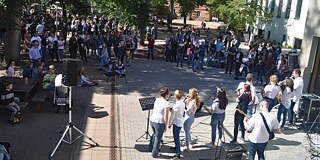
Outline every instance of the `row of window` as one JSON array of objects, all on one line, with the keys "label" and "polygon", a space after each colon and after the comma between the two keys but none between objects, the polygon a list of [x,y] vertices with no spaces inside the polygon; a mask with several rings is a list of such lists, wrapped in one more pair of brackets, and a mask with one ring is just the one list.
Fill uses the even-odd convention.
[{"label": "row of window", "polygon": [[[295,19],[299,19],[300,17],[302,5],[302,1],[304,0],[297,0],[297,3],[295,15]],[[289,18],[291,10],[291,8],[292,0],[287,0],[287,4],[285,12],[285,18]],[[277,15],[277,18],[281,18],[282,11],[283,5],[283,0],[279,0]],[[275,8],[276,4],[275,0],[271,0],[271,7],[270,12],[275,12]],[[269,0],[266,0],[266,10],[268,10],[268,8]],[[262,0],[261,3],[259,4],[262,4]],[[259,0],[255,1],[258,2],[258,1]]]}]

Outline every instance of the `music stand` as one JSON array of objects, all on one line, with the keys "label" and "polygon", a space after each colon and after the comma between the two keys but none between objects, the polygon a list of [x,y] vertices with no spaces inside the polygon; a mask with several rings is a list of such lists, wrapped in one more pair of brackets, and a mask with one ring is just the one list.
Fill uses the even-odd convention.
[{"label": "music stand", "polygon": [[149,133],[149,128],[150,114],[150,110],[152,110],[154,106],[154,103],[156,99],[155,97],[149,97],[147,98],[141,98],[139,99],[140,105],[142,109],[142,111],[144,111],[148,110],[147,125],[147,127],[145,133],[141,135],[137,140],[136,138],[136,142],[137,142],[146,135],[145,139],[148,139],[148,135],[150,138],[151,136]]}]

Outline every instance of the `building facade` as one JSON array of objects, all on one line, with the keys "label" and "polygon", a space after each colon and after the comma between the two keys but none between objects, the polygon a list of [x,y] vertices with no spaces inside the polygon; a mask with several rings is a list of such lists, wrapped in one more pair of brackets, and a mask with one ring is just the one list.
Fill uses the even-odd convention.
[{"label": "building facade", "polygon": [[302,41],[305,28],[308,10],[308,5],[310,0],[262,0],[256,2],[266,8],[269,12],[273,12],[272,22],[265,24],[258,21],[256,27],[257,35],[261,38],[267,40],[274,41],[278,42],[284,46],[292,46],[290,47],[296,46],[297,48],[301,48]]},{"label": "building facade", "polygon": [[[191,17],[189,16],[188,18],[193,20],[206,21],[211,21],[212,17],[211,11],[210,13],[209,11],[209,7],[205,5],[203,6],[199,6],[196,8],[195,9],[192,13]],[[180,12],[180,7],[178,3],[175,3],[174,5],[174,9],[176,17],[177,18],[182,18]]]},{"label": "building facade", "polygon": [[306,23],[303,36],[302,49],[301,53],[299,57],[299,64],[301,69],[303,73],[304,85],[304,93],[308,93],[315,94],[319,96],[320,96],[320,27],[319,29],[320,23],[320,1],[318,0],[309,0],[308,8],[308,12],[306,20]]}]

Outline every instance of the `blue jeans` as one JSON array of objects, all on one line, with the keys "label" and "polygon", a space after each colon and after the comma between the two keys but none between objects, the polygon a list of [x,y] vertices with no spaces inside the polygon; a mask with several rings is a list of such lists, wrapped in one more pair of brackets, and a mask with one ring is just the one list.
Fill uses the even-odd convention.
[{"label": "blue jeans", "polygon": [[109,47],[107,47],[107,51],[110,58],[111,58],[112,55],[111,52],[112,54],[111,50],[111,46]]},{"label": "blue jeans", "polygon": [[151,54],[151,58],[154,59],[153,55],[154,51],[154,48],[148,48],[148,58],[149,60]]},{"label": "blue jeans", "polygon": [[265,98],[268,103],[269,108],[268,106],[268,109],[270,113],[273,108],[275,103],[275,99],[271,99],[266,97]]},{"label": "blue jeans", "polygon": [[175,66],[179,66],[179,63],[182,68],[183,59],[183,56],[182,55],[178,56],[180,55],[177,55],[177,65]]},{"label": "blue jeans", "polygon": [[49,85],[48,86],[46,89],[43,90],[48,91],[54,91],[55,89],[55,85],[53,84],[51,84]]},{"label": "blue jeans", "polygon": [[283,115],[283,119],[281,125],[281,127],[284,127],[286,121],[287,115],[288,108],[287,110],[283,104],[280,104],[279,109],[278,107],[277,119],[280,124],[281,119],[281,115]]},{"label": "blue jeans", "polygon": [[149,145],[149,149],[152,153],[152,157],[154,158],[158,157],[159,153],[160,144],[164,131],[165,127],[164,123],[159,123],[151,122],[151,126],[153,131],[153,134],[150,141]]},{"label": "blue jeans", "polygon": [[259,160],[263,160],[265,159],[264,154],[265,149],[267,145],[267,141],[266,143],[255,143],[249,142],[249,148],[248,146],[249,151],[248,160],[254,160],[256,152],[257,152],[258,156],[258,158]]},{"label": "blue jeans", "polygon": [[188,116],[186,113],[184,120],[183,129],[184,127],[185,135],[185,143],[187,147],[191,142],[191,134],[190,132],[191,126],[194,122],[194,115]]},{"label": "blue jeans", "polygon": [[192,55],[188,55],[187,58],[188,58],[187,63],[188,67],[190,66],[190,62],[191,63],[193,67],[193,56]]},{"label": "blue jeans", "polygon": [[219,139],[223,138],[222,137],[222,128],[223,122],[225,118],[225,113],[221,113],[221,114],[214,113],[211,118],[211,123],[210,123],[212,130],[212,135],[211,139],[212,137],[211,141],[212,145],[213,145],[216,139],[216,130],[218,126],[219,135]]},{"label": "blue jeans", "polygon": [[200,56],[199,59],[199,64],[200,62],[199,66],[202,70],[203,69],[204,63],[204,56]]},{"label": "blue jeans", "polygon": [[253,110],[254,104],[250,104],[249,106],[248,104],[247,111],[247,115],[250,117],[252,117]]},{"label": "blue jeans", "polygon": [[296,102],[293,102],[291,99],[291,105],[289,109],[288,110],[288,119],[289,123],[291,123],[292,125],[293,121],[294,113],[293,109],[295,105]]},{"label": "blue jeans", "polygon": [[14,117],[16,114],[16,113],[20,111],[19,103],[20,101],[18,97],[14,97],[14,100],[15,104],[13,105],[4,105],[4,108],[9,109],[7,110],[11,111],[11,114],[9,118],[9,121],[13,121]]},{"label": "blue jeans", "polygon": [[41,52],[41,61],[44,62],[45,62],[45,61],[46,47],[42,47]]},{"label": "blue jeans", "polygon": [[173,125],[173,134],[175,146],[176,154],[177,157],[180,157],[181,152],[180,149],[180,131],[182,127],[179,127],[174,124]]}]

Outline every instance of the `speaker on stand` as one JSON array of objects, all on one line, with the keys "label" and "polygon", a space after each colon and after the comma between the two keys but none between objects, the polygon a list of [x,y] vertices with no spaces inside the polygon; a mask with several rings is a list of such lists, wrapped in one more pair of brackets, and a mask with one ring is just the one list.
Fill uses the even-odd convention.
[{"label": "speaker on stand", "polygon": [[81,84],[81,75],[82,65],[82,61],[78,59],[65,59],[63,62],[62,68],[63,80],[63,84],[67,86],[80,86]]},{"label": "speaker on stand", "polygon": [[288,57],[289,70],[292,71],[297,68],[299,68],[299,64],[298,61],[299,55],[297,54],[289,54]]}]

